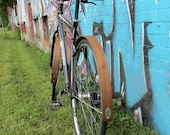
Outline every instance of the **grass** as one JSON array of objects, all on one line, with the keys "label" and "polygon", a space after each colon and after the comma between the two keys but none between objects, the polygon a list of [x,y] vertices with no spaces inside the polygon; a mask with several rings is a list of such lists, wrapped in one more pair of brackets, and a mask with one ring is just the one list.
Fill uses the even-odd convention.
[{"label": "grass", "polygon": [[[48,103],[50,98],[51,92],[51,87],[49,69],[49,61],[50,55],[34,47],[29,46],[27,42],[18,40],[17,32],[7,31],[8,38],[3,38],[2,28],[0,31],[0,94],[0,135],[58,135],[62,134],[67,135],[74,135],[74,129],[72,121],[71,107],[69,103],[69,98],[64,97],[68,104],[65,104],[64,107],[60,108],[59,111],[52,111],[48,110]],[[122,109],[120,104],[120,100],[113,100],[114,106],[114,117],[112,122],[108,126],[108,135],[157,135],[151,129],[144,127],[140,124],[134,121],[128,114],[126,110]]]}]

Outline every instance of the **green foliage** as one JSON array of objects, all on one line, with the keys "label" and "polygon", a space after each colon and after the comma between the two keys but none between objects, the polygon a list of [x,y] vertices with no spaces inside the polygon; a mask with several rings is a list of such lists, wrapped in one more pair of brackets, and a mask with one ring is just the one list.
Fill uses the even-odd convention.
[{"label": "green foliage", "polygon": [[141,124],[140,123],[135,121],[130,114],[121,99],[113,99],[113,120],[108,125],[107,135],[159,135],[151,129],[147,127],[145,127]]},{"label": "green foliage", "polygon": [[35,47],[29,46],[26,42],[22,41],[16,39],[16,32],[12,32],[8,31],[8,39],[2,38],[2,29],[0,29],[0,65],[0,101],[1,102],[0,107],[1,108],[0,115],[0,135],[19,135],[24,134],[33,135],[42,134],[40,135],[60,134],[65,133],[70,135],[74,134],[74,129],[72,124],[72,120],[71,113],[71,107],[69,103],[69,99],[67,96],[65,101],[69,104],[65,104],[65,106],[58,111],[52,111],[48,110],[48,104],[50,97],[51,93],[51,89],[49,69],[49,59],[50,57],[48,53],[45,53]]},{"label": "green foliage", "polygon": [[8,31],[11,30],[11,26],[10,23],[8,23],[7,28]]},{"label": "green foliage", "polygon": [[11,7],[14,5],[12,4],[16,4],[17,0],[0,0],[0,9],[2,5],[3,6],[8,7],[8,6]]},{"label": "green foliage", "polygon": [[2,17],[3,22],[4,26],[7,26],[8,24],[8,16],[7,7],[12,7],[14,3],[15,5],[17,1],[18,0],[0,0],[0,17]]},{"label": "green foliage", "polygon": [[[7,7],[3,6],[0,6],[0,16],[2,19],[3,25],[6,26],[7,26],[8,22],[8,18]],[[1,26],[1,22],[0,24]]]},{"label": "green foliage", "polygon": [[16,33],[17,39],[20,40],[21,40],[21,35],[20,30],[21,29],[17,28]]}]

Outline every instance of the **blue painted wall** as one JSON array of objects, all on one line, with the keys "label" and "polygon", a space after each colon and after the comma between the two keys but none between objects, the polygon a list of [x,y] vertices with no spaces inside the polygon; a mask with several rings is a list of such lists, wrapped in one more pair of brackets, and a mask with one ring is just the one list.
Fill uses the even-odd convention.
[{"label": "blue painted wall", "polygon": [[[170,60],[170,0],[92,0],[98,5],[86,4],[81,4],[80,11],[80,17],[81,21],[80,25],[82,34],[87,35],[94,35],[100,42],[105,52],[107,58],[111,76],[112,78],[113,90],[115,95],[119,95],[126,100],[129,108],[136,118],[142,123],[148,126],[152,127],[162,135],[170,135]],[[71,9],[71,13],[75,5],[75,0],[72,0]]]}]

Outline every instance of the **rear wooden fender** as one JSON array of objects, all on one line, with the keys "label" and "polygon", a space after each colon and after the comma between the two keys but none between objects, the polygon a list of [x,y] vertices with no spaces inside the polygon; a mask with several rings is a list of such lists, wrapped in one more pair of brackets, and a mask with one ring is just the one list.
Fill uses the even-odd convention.
[{"label": "rear wooden fender", "polygon": [[54,84],[56,84],[58,78],[56,77],[58,77],[58,73],[60,64],[61,57],[60,44],[60,39],[58,34],[56,34],[56,36],[53,53],[52,67],[51,72],[51,82]]},{"label": "rear wooden fender", "polygon": [[102,48],[100,44],[95,37],[91,36],[86,36],[84,37],[80,37],[77,41],[78,44],[82,39],[86,39],[91,47],[93,51],[96,62],[98,69],[100,78],[100,84],[102,96],[102,110],[103,114],[102,115],[103,121],[108,122],[112,120],[112,110],[113,112],[112,105],[112,88],[110,76],[109,72],[105,55]]}]

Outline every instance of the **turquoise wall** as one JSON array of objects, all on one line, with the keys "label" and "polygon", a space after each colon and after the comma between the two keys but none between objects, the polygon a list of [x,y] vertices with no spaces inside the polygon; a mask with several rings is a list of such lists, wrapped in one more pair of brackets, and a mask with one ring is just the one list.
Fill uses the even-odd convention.
[{"label": "turquoise wall", "polygon": [[[135,116],[137,120],[146,125],[152,127],[162,135],[170,135],[170,59],[170,0],[93,0],[97,5],[89,4],[81,4],[79,17],[81,21],[80,23],[81,33],[84,35],[93,35],[99,40],[106,54],[112,80],[114,95],[123,98],[126,102],[133,115]],[[75,4],[75,0],[72,1],[70,10],[72,14]]]}]

